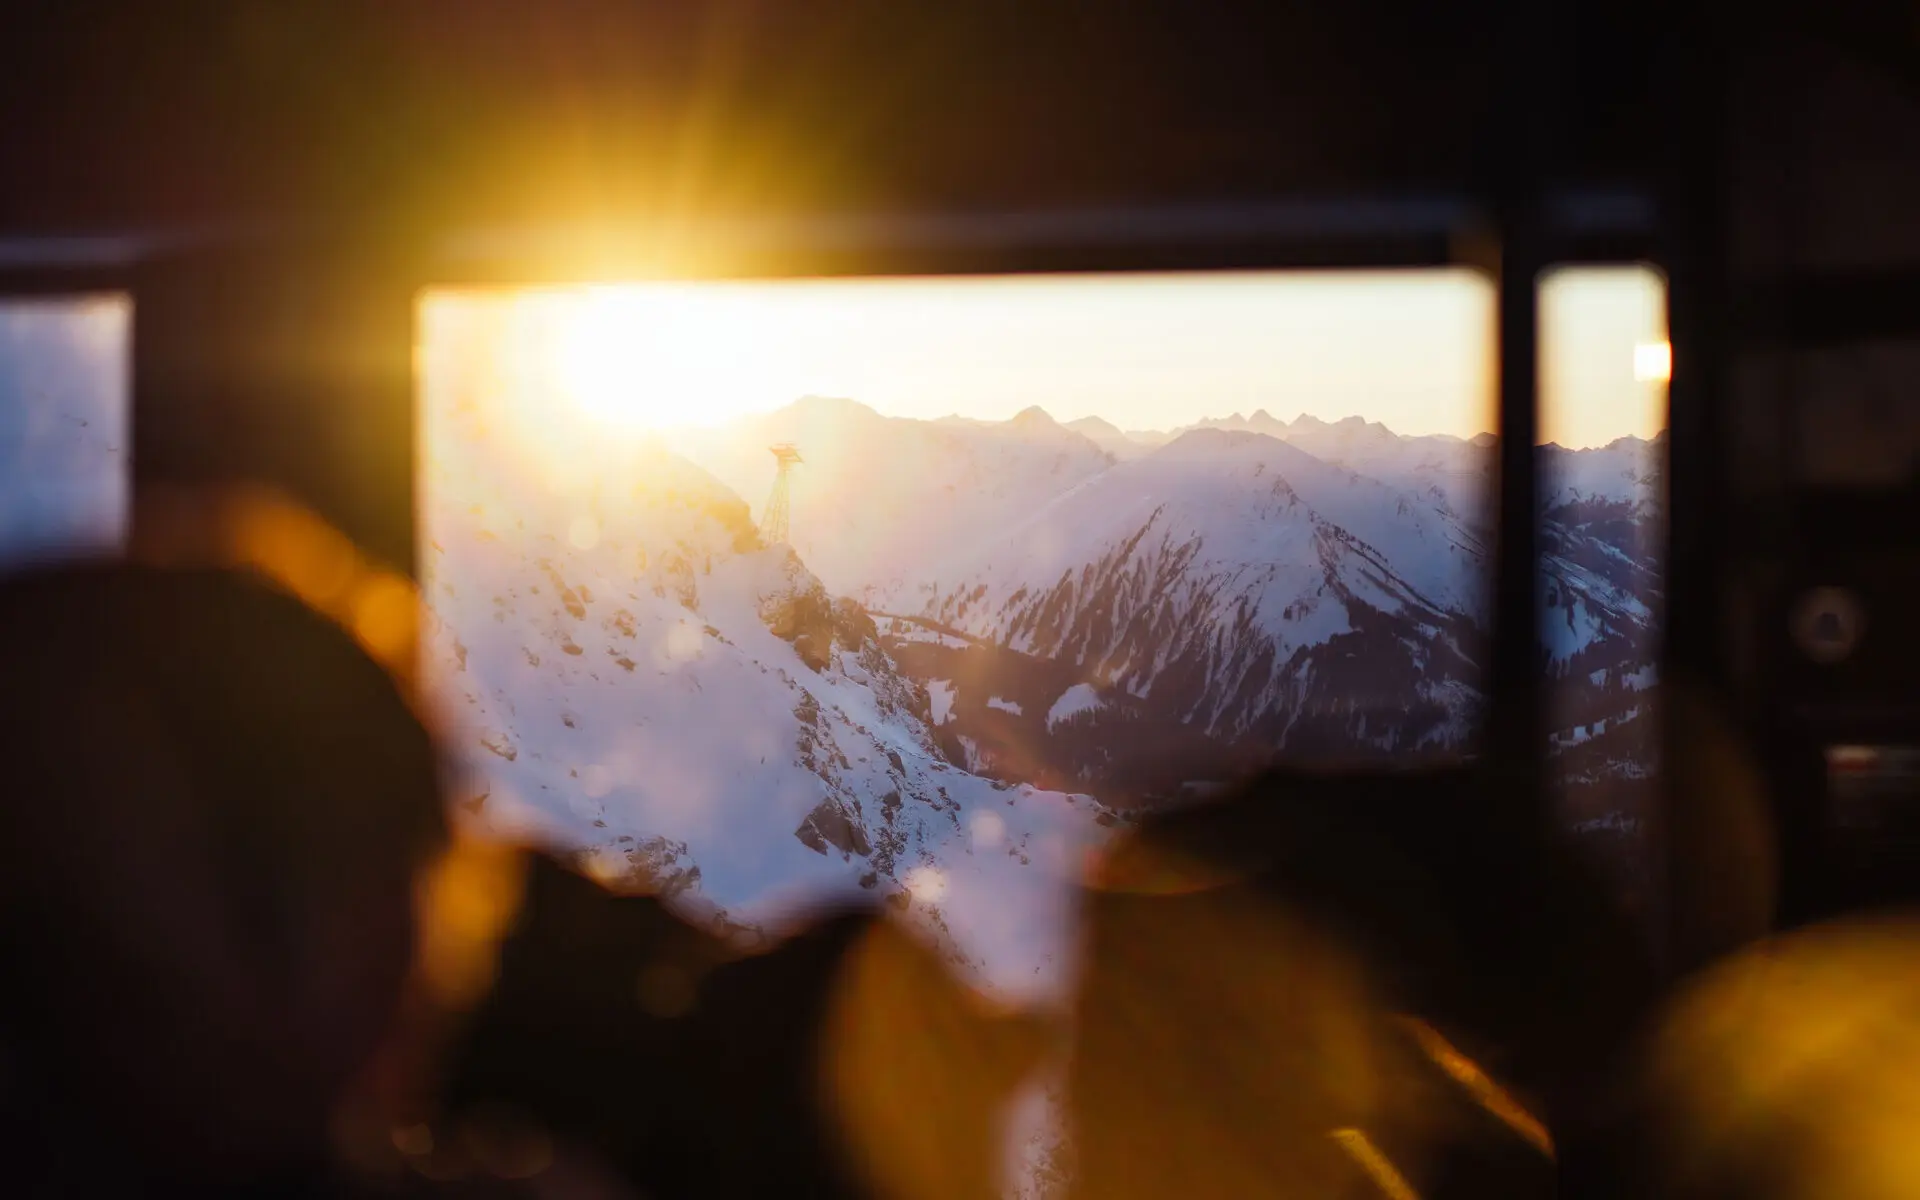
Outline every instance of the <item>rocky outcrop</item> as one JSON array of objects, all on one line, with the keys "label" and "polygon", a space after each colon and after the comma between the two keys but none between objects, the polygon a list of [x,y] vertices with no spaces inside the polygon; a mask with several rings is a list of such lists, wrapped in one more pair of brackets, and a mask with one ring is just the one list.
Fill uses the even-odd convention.
[{"label": "rocky outcrop", "polygon": [[824,800],[812,810],[795,831],[795,837],[810,849],[824,856],[830,847],[839,852],[843,859],[856,856],[864,858],[871,854],[873,849],[863,823],[840,801],[830,798]]},{"label": "rocky outcrop", "polygon": [[835,647],[856,655],[878,646],[878,630],[870,615],[851,598],[833,599],[790,549],[779,566],[780,582],[761,595],[758,608],[762,620],[774,635],[790,643],[809,668],[818,673],[830,667]]}]

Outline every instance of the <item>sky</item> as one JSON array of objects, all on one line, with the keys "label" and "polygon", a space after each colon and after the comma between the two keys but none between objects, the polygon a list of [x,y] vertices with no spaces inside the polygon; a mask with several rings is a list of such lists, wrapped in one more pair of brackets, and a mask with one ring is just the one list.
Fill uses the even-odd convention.
[{"label": "sky", "polygon": [[[1125,429],[1165,429],[1259,408],[1288,421],[1305,412],[1330,421],[1358,414],[1402,433],[1468,436],[1493,428],[1494,292],[1488,280],[1467,270],[1410,272],[1237,273],[643,284],[484,295],[483,305],[507,305],[519,364],[609,423],[644,428],[716,424],[811,394],[853,398],[891,416],[1005,419],[1034,404],[1063,421],[1096,414]],[[1561,272],[1542,288],[1543,438],[1574,446],[1601,445],[1627,433],[1648,437],[1664,425],[1664,385],[1635,379],[1635,346],[1664,341],[1663,286],[1650,271],[1612,268]],[[455,333],[476,297],[437,292],[427,299],[428,342]]]},{"label": "sky", "polygon": [[1541,368],[1541,439],[1574,448],[1601,445],[1627,434],[1648,438],[1667,426],[1667,398],[1664,378],[1637,379],[1635,346],[1663,346],[1667,342],[1664,280],[1651,268],[1568,268],[1545,278],[1540,292]]}]

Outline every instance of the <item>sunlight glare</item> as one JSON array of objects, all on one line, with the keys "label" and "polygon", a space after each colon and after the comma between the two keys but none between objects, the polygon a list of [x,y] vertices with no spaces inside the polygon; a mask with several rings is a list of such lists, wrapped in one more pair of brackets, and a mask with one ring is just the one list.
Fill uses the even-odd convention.
[{"label": "sunlight glare", "polygon": [[591,515],[582,514],[574,518],[569,528],[569,540],[573,546],[582,551],[592,550],[600,540],[599,524]]},{"label": "sunlight glare", "polygon": [[690,287],[634,286],[584,288],[563,298],[555,314],[551,366],[562,393],[592,422],[618,430],[640,431],[715,425],[793,399],[755,376],[754,326],[744,319],[739,298]]},{"label": "sunlight glare", "polygon": [[1671,379],[1672,355],[1670,343],[1664,341],[1638,344],[1634,347],[1634,378],[1640,382],[1665,382]]}]

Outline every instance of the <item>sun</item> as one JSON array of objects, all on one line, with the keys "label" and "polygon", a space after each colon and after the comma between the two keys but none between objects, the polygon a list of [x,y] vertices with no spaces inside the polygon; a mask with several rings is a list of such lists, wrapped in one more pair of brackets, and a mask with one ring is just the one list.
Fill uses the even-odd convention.
[{"label": "sun", "polygon": [[643,295],[615,290],[597,290],[565,298],[554,318],[552,349],[554,380],[561,392],[594,422],[634,428],[657,428],[674,425],[691,398],[685,394],[684,355],[674,353],[676,316],[671,308]]},{"label": "sun", "polygon": [[777,396],[768,381],[755,378],[749,346],[753,333],[733,304],[717,303],[685,285],[637,286],[584,289],[555,299],[559,309],[551,314],[551,369],[560,392],[596,425],[627,430],[653,430],[714,425],[769,405]]}]

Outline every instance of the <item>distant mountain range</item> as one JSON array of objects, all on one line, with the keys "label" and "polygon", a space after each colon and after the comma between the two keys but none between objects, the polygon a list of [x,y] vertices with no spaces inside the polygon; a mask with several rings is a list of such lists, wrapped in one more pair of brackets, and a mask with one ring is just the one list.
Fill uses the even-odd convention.
[{"label": "distant mountain range", "polygon": [[[810,456],[793,478],[793,543],[831,589],[870,608],[901,668],[947,698],[935,734],[954,760],[996,776],[1093,791],[1122,806],[1172,794],[1183,782],[1245,767],[1271,756],[1404,759],[1469,750],[1480,706],[1497,437],[1401,436],[1377,421],[1236,414],[1169,431],[1126,431],[1097,416],[1060,424],[1038,407],[1001,422],[955,417],[929,422],[886,417],[852,401],[808,398],[775,413],[681,441],[680,449],[756,500],[773,481],[767,441],[796,440]],[[1645,774],[1644,704],[1662,584],[1657,552],[1663,518],[1664,435],[1588,449],[1540,447],[1544,514],[1543,653],[1557,678],[1554,742],[1571,763],[1596,736],[1618,751],[1584,774],[1602,782]],[[1569,798],[1571,820],[1619,822],[1590,795]]]},{"label": "distant mountain range", "polygon": [[[572,535],[579,507],[516,484],[512,451],[446,413],[428,430],[430,566],[441,652],[483,768],[480,809],[688,888],[739,921],[845,886],[892,894],[935,925],[954,953],[1010,987],[1052,971],[1046,921],[1005,922],[1010,895],[1036,913],[1051,911],[1065,863],[1127,813],[1282,756],[1315,761],[1407,761],[1472,753],[1483,704],[1495,440],[1400,436],[1376,422],[1234,416],[1163,434],[1131,434],[1095,417],[1063,425],[1036,407],[1006,421],[893,419],[848,399],[806,398],[775,412],[649,444],[598,480],[590,546]],[[1630,438],[1591,451],[1544,447],[1543,658],[1558,681],[1551,721],[1566,774],[1568,820],[1599,830],[1629,829],[1650,760],[1644,713],[1661,592],[1662,446]],[[791,474],[791,546],[762,546],[753,518],[775,480],[775,442],[796,443],[805,459]]]}]

